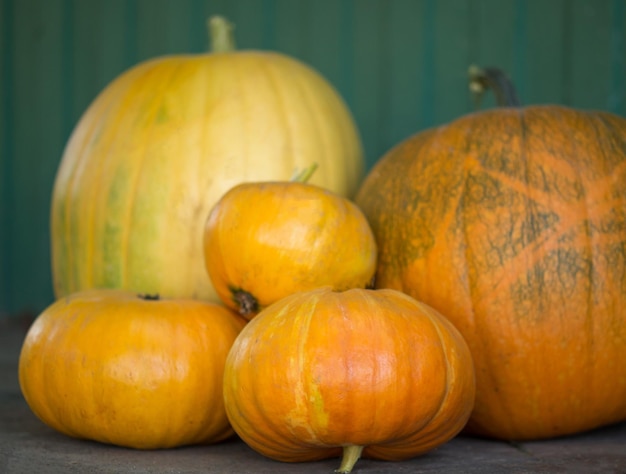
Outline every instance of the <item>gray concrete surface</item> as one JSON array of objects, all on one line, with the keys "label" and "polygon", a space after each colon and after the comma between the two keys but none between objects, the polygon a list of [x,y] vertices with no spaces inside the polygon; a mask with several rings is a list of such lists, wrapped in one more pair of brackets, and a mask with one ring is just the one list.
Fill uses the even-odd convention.
[{"label": "gray concrete surface", "polygon": [[[17,383],[17,364],[19,352],[28,322],[15,320],[0,320],[0,474],[39,474],[56,473],[63,474],[118,473],[122,474],[252,473],[256,474],[283,473],[331,473],[340,465],[336,459],[312,463],[290,464],[276,462],[265,458],[250,449],[238,438],[217,445],[157,451],[137,451],[68,438],[51,430],[34,417],[22,397]],[[575,473],[588,474],[626,473],[626,422],[592,432],[562,439],[514,445],[507,443],[464,437],[458,437],[427,455],[404,462],[379,462],[363,459],[358,462],[353,472],[357,474],[426,473],[465,474]]]}]

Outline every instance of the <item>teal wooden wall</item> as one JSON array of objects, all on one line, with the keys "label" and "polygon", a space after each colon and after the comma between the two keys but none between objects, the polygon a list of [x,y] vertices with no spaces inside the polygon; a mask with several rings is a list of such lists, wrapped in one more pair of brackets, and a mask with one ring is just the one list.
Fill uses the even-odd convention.
[{"label": "teal wooden wall", "polygon": [[312,65],[339,89],[351,108],[362,133],[369,166],[398,141],[419,130],[442,123],[473,110],[465,79],[468,64],[493,65],[505,69],[516,83],[523,103],[558,103],[585,109],[604,109],[626,117],[626,0],[0,0],[0,91],[2,103],[0,114],[0,316],[27,311],[38,312],[52,301],[48,223],[49,202],[54,176],[67,138],[86,107],[114,77],[141,60],[160,55],[204,51],[207,45],[205,19],[217,12],[235,21],[239,47],[284,51]]}]

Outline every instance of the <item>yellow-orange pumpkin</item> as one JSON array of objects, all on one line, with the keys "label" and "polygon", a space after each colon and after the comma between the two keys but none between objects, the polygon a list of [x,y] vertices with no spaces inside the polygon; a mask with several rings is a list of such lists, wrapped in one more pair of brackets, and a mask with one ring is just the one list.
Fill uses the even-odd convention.
[{"label": "yellow-orange pumpkin", "polygon": [[151,449],[217,442],[233,434],[224,409],[222,390],[224,364],[229,349],[246,321],[218,304],[187,300],[153,300],[117,289],[83,291],[60,299],[47,308],[35,321],[27,333],[19,358],[19,380],[23,395],[33,412],[45,423],[56,430],[69,436],[140,449]]},{"label": "yellow-orange pumpkin", "polygon": [[448,441],[462,429],[472,409],[474,398],[474,375],[471,357],[466,343],[450,322],[431,308],[400,292],[389,290],[352,289],[344,292],[333,292],[328,287],[291,295],[265,309],[244,328],[233,345],[227,359],[224,377],[224,394],[227,413],[234,429],[245,442],[261,454],[280,461],[300,462],[344,455],[339,472],[349,472],[360,455],[381,460],[403,460],[426,452]]},{"label": "yellow-orange pumpkin", "polygon": [[402,290],[445,314],[463,334],[473,354],[477,377],[477,402],[467,429],[477,434],[509,439],[545,438],[579,432],[626,419],[626,119],[608,113],[580,111],[558,105],[499,108],[470,114],[445,125],[416,134],[391,149],[369,173],[356,199],[371,223],[379,245],[379,262],[375,286]]},{"label": "yellow-orange pumpkin", "polygon": [[206,269],[222,302],[250,320],[260,310],[292,293],[328,286],[336,290],[345,290],[351,288],[364,288],[371,283],[376,269],[377,248],[372,231],[363,213],[352,201],[315,185],[299,182],[261,182],[240,184],[228,191],[213,208],[206,222],[204,237],[204,254]]},{"label": "yellow-orange pumpkin", "polygon": [[272,52],[231,50],[224,21],[214,19],[217,50],[209,54],[167,56],[147,61],[123,73],[103,90],[79,120],[63,155],[54,186],[51,213],[52,262],[55,293],[58,297],[87,288],[113,287],[174,297],[218,300],[205,273],[202,255],[202,231],[209,211],[225,191],[240,182],[289,178],[294,170],[317,162],[321,165],[311,182],[343,195],[354,195],[362,176],[363,158],[358,132],[347,107],[332,86],[313,69],[288,56]]}]

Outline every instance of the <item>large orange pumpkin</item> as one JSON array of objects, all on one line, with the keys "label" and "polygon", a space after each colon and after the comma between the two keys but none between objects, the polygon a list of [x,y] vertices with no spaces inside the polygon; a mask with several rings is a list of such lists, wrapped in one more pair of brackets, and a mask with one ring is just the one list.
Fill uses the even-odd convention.
[{"label": "large orange pumpkin", "polygon": [[363,158],[358,132],[347,107],[332,86],[313,69],[292,58],[273,52],[232,50],[228,27],[223,20],[213,19],[216,50],[210,54],[166,56],[145,62],[123,73],[102,91],[78,122],[64,153],[54,185],[51,213],[52,262],[55,293],[58,297],[87,288],[112,287],[160,294],[167,297],[188,297],[218,300],[204,269],[202,253],[202,230],[209,211],[223,193],[240,182],[278,179],[287,181],[294,171],[318,162],[320,166],[311,182],[343,195],[354,195],[362,176]]},{"label": "large orange pumpkin", "polygon": [[496,108],[467,115],[450,123],[414,135],[390,150],[371,170],[355,199],[370,221],[380,247],[376,287],[400,289],[445,314],[463,334],[474,356],[477,378],[477,403],[468,427],[473,433],[507,439],[545,438],[579,432],[626,419],[626,119],[608,113],[580,111],[556,105]]},{"label": "large orange pumpkin", "polygon": [[299,182],[260,182],[242,184],[232,188],[220,199],[209,215],[204,231],[204,254],[207,271],[222,302],[250,320],[260,310],[284,297],[296,292],[329,286],[336,290],[365,287],[371,283],[376,269],[377,248],[372,231],[363,213],[352,201],[315,185]]},{"label": "large orange pumpkin", "polygon": [[69,436],[140,449],[166,448],[184,445],[217,442],[233,434],[225,412],[222,393],[224,363],[230,347],[245,323],[243,319],[218,304],[188,300],[155,300],[119,290],[108,289],[80,292],[60,299],[47,308],[36,320],[27,333],[19,358],[19,380],[23,395],[33,412],[45,423],[56,430]]},{"label": "large orange pumpkin", "polygon": [[449,321],[431,308],[400,292],[389,290],[352,289],[344,292],[334,292],[328,287],[294,294],[266,308],[244,328],[233,345],[227,359],[224,377],[224,396],[227,413],[233,427],[243,440],[261,454],[280,461],[297,462],[343,456],[341,468],[336,472],[349,472],[360,455],[381,460],[402,460],[424,453],[448,441],[462,429],[472,409],[475,389],[472,360],[466,343]]}]

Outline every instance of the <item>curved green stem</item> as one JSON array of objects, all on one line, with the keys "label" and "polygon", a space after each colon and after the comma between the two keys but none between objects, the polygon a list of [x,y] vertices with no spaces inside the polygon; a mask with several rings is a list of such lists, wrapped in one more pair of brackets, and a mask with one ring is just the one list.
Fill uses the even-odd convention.
[{"label": "curved green stem", "polygon": [[470,79],[469,87],[475,98],[476,104],[478,106],[482,97],[486,90],[491,89],[495,96],[497,105],[501,107],[521,107],[514,85],[504,72],[496,68],[482,68],[475,65],[471,65],[468,72]]},{"label": "curved green stem", "polygon": [[362,446],[349,445],[343,447],[343,454],[341,463],[340,468],[334,471],[337,473],[344,473],[342,474],[350,473],[358,460],[361,456],[364,447]]},{"label": "curved green stem", "polygon": [[234,51],[236,47],[234,35],[234,25],[222,16],[216,15],[209,18],[207,24],[209,32],[210,42],[210,50],[215,53]]},{"label": "curved green stem", "polygon": [[315,162],[302,170],[296,170],[290,179],[291,182],[307,183],[315,171],[318,167],[318,164]]}]

